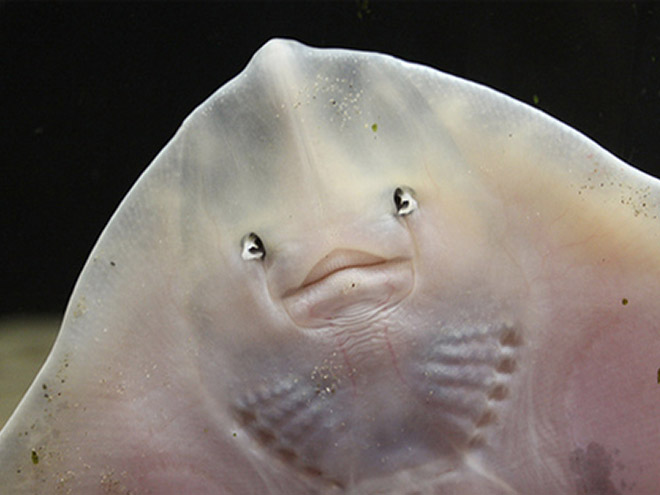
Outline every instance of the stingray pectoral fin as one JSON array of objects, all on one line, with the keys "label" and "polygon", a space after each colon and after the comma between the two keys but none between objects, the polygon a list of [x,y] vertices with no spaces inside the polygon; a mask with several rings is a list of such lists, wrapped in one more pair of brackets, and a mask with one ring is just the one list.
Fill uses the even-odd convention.
[{"label": "stingray pectoral fin", "polygon": [[[521,299],[527,301],[522,312],[525,327],[536,336],[531,343],[535,354],[526,377],[528,388],[521,397],[521,403],[529,407],[520,419],[518,442],[530,442],[547,462],[549,478],[561,479],[568,493],[653,493],[660,485],[660,456],[657,451],[660,434],[660,386],[657,382],[657,371],[660,366],[660,222],[658,216],[658,182],[635,171],[628,170],[615,158],[604,154],[595,158],[591,152],[577,148],[572,152],[573,169],[559,168],[550,160],[525,187],[512,186],[513,176],[500,184],[507,202],[508,232],[515,240],[518,226],[524,226],[526,243],[522,251],[511,241],[503,243],[521,266],[527,292]],[[533,491],[544,477],[540,476],[535,483],[526,485],[522,476],[516,483],[516,487]],[[543,465],[531,457],[522,464]],[[544,189],[549,193],[542,196],[538,193]],[[524,210],[515,206],[524,203]]]},{"label": "stingray pectoral fin", "polygon": [[[460,174],[437,173],[428,167],[443,205],[433,215],[451,227],[445,233],[458,248],[442,265],[454,267],[469,258],[460,276],[476,271],[483,287],[491,286],[492,298],[509,301],[525,341],[509,389],[509,397],[516,396],[515,407],[501,415],[509,422],[492,440],[493,462],[478,464],[494,473],[502,473],[503,479],[524,493],[535,493],[543,486],[550,493],[654,493],[660,485],[660,425],[660,386],[657,379],[660,355],[660,182],[635,170],[568,127],[553,124],[542,114],[533,119],[524,106],[509,106],[505,112],[480,112],[481,101],[474,89],[475,96],[452,104],[437,105],[460,156],[467,164]],[[481,136],[478,146],[468,139],[467,127]],[[480,255],[469,257],[481,245],[489,246]],[[471,244],[465,244],[466,234],[470,234]],[[512,463],[521,468],[511,472]]]}]

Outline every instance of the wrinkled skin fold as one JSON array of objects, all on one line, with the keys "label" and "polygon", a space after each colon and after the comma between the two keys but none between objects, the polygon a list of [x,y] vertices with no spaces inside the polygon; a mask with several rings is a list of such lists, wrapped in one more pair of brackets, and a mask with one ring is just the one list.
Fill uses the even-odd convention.
[{"label": "wrinkled skin fold", "polygon": [[73,293],[56,343],[45,365],[0,436],[0,478],[12,494],[384,494],[649,494],[660,486],[660,384],[660,184],[553,118],[485,87],[424,67],[375,53],[313,49],[292,41],[272,40],[256,53],[245,70],[195,110],[126,196],[94,248]]}]

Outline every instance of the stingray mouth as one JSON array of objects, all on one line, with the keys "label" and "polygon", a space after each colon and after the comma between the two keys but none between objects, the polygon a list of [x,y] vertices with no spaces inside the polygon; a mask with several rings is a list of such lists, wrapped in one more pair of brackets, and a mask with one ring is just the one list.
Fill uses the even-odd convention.
[{"label": "stingray mouth", "polygon": [[286,292],[283,296],[284,307],[295,323],[307,327],[317,327],[339,325],[346,325],[375,318],[384,310],[401,301],[413,288],[413,272],[411,260],[402,258],[387,259],[361,251],[342,249],[337,249],[322,258],[310,271],[300,286]]}]

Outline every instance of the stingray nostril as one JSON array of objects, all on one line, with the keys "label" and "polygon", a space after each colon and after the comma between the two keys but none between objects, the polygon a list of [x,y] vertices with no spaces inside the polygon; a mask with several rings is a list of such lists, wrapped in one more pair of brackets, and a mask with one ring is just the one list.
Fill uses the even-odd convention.
[{"label": "stingray nostril", "polygon": [[243,237],[241,242],[242,246],[242,251],[241,255],[244,260],[248,260],[263,259],[266,253],[263,243],[259,237],[254,233],[250,233]]},{"label": "stingray nostril", "polygon": [[393,198],[396,209],[396,214],[399,216],[403,216],[407,215],[411,213],[417,209],[417,203],[413,196],[413,191],[406,187],[397,187],[394,192]]}]

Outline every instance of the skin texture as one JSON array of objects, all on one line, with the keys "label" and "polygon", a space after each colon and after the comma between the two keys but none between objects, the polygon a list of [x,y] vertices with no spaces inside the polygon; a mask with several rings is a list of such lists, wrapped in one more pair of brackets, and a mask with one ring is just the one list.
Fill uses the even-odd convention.
[{"label": "skin texture", "polygon": [[262,48],[242,73],[199,106],[133,187],[98,241],[77,284],[52,354],[0,436],[0,477],[14,494],[388,494],[653,494],[659,486],[660,348],[660,183],[625,164],[577,132],[538,111],[484,87],[380,54],[312,49],[291,41],[273,40]]}]

